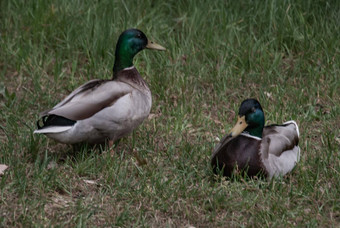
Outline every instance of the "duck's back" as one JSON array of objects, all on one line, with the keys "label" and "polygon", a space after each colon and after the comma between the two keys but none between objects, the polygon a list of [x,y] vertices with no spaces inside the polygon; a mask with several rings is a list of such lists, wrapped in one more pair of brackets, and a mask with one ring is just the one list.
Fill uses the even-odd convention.
[{"label": "duck's back", "polygon": [[300,149],[298,145],[299,139],[299,130],[298,126],[295,121],[289,121],[281,125],[271,125],[265,127],[263,133],[263,137],[260,149],[261,159],[264,166],[268,173],[268,177],[271,178],[274,176],[282,176],[286,174],[292,170],[300,159]]}]

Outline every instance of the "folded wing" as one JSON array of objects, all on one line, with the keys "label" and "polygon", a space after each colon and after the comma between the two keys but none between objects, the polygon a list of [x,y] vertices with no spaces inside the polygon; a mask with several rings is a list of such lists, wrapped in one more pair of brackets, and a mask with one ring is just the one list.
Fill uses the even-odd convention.
[{"label": "folded wing", "polygon": [[273,125],[264,127],[262,142],[261,143],[260,152],[262,159],[264,165],[269,174],[269,177],[283,175],[291,171],[299,160],[300,154],[300,148],[298,147],[299,137],[299,130],[297,125],[294,121],[290,121],[280,125]]},{"label": "folded wing", "polygon": [[107,80],[92,80],[78,88],[69,95],[66,98],[51,109],[43,112],[39,115],[43,116],[50,115],[55,115],[64,117],[71,120],[80,120],[88,118],[105,108],[112,105],[121,97],[127,94],[132,92],[132,87],[124,83],[115,81]]}]

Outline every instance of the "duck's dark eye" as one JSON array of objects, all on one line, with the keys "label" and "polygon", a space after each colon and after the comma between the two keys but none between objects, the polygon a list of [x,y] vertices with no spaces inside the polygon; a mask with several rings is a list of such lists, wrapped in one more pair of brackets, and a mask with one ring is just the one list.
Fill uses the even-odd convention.
[{"label": "duck's dark eye", "polygon": [[254,106],[251,110],[252,112],[256,112],[256,108]]},{"label": "duck's dark eye", "polygon": [[138,34],[137,33],[136,38],[141,39],[142,37],[142,35],[141,34]]}]

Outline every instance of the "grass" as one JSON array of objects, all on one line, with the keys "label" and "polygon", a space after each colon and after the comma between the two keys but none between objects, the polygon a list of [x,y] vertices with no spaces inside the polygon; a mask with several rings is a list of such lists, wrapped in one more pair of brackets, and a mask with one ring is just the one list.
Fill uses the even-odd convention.
[{"label": "grass", "polygon": [[[59,0],[34,1],[4,0],[0,3],[0,162],[10,167],[0,179],[0,226],[44,226],[189,227],[247,227],[251,226],[290,227],[335,227],[340,225],[340,159],[340,98],[339,94],[340,44],[339,37],[340,5],[338,1],[290,1],[151,1],[73,1]],[[90,79],[111,77],[117,38],[122,31],[132,27],[140,28],[148,37],[168,48],[167,52],[144,51],[136,56],[134,64],[149,84],[153,95],[152,115],[132,134],[120,142],[113,157],[105,151],[82,148],[79,152],[74,152],[71,147],[55,143],[43,136],[32,135],[39,112],[53,106],[71,91]],[[243,179],[232,181],[214,177],[210,168],[209,159],[217,137],[222,137],[235,122],[235,114],[242,99],[256,97],[264,107],[267,123],[280,123],[294,118],[300,125],[302,158],[295,170],[284,178],[269,182]],[[149,163],[145,166],[138,166],[132,152],[137,152]]]}]

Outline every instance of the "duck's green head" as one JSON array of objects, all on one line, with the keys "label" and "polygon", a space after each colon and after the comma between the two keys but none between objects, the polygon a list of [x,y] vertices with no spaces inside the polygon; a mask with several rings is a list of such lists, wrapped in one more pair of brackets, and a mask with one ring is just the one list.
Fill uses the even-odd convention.
[{"label": "duck's green head", "polygon": [[238,120],[236,124],[230,132],[230,136],[234,137],[238,135],[244,131],[249,133],[251,135],[256,136],[262,138],[262,134],[265,122],[264,113],[262,108],[259,102],[255,99],[245,99],[241,104],[238,115]]},{"label": "duck's green head", "polygon": [[115,74],[121,70],[125,68],[133,66],[133,59],[136,54],[145,48],[159,50],[167,50],[163,47],[153,42],[148,40],[145,34],[141,31],[137,29],[128,29],[121,34],[119,38],[116,46],[115,57],[115,62],[113,70]]}]

